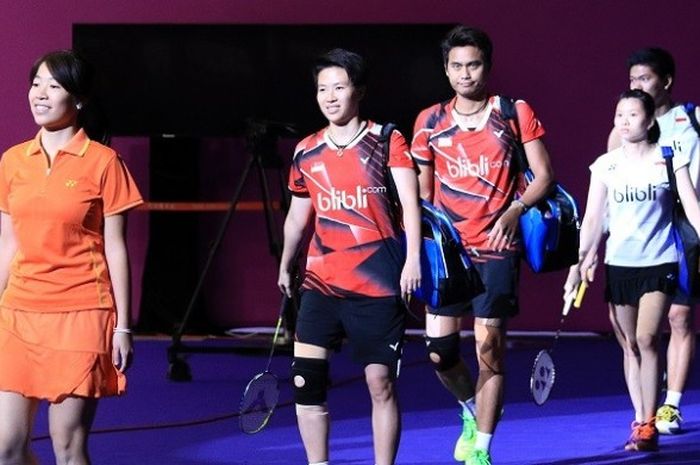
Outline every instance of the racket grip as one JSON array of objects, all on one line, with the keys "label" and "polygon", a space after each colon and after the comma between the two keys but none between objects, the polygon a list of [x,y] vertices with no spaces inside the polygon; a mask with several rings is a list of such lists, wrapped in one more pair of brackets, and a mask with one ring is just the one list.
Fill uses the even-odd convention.
[{"label": "racket grip", "polygon": [[583,280],[580,284],[578,291],[574,300],[573,305],[576,308],[580,308],[582,304],[582,301],[589,283],[585,280]]},{"label": "racket grip", "polygon": [[567,316],[571,308],[574,301],[576,295],[576,291],[574,290],[566,296],[564,300],[564,304],[562,310],[562,314],[563,316]]}]

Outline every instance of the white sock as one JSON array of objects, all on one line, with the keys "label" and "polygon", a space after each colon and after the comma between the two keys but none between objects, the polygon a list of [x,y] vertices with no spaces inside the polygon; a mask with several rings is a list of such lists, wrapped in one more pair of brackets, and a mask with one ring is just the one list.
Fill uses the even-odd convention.
[{"label": "white sock", "polygon": [[488,452],[490,448],[490,444],[493,436],[492,434],[483,433],[478,430],[476,434],[476,439],[474,448]]},{"label": "white sock", "polygon": [[323,462],[319,462],[309,463],[309,465],[329,465],[329,462],[327,461],[321,461]]},{"label": "white sock", "polygon": [[471,418],[475,418],[475,408],[476,410],[475,402],[475,398],[471,397],[465,401],[458,401],[462,407],[463,411],[463,416]]},{"label": "white sock", "polygon": [[666,398],[664,404],[672,405],[673,406],[677,408],[679,407],[680,401],[682,396],[682,392],[672,391],[668,390],[666,394]]}]

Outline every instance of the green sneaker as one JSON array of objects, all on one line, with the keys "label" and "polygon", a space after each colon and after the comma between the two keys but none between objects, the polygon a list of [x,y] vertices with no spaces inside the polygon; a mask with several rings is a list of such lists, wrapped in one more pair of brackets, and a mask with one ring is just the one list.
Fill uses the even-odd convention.
[{"label": "green sneaker", "polygon": [[474,449],[470,457],[465,461],[465,465],[492,465],[490,454],[486,451],[478,449]]},{"label": "green sneaker", "polygon": [[460,416],[463,422],[463,427],[462,432],[455,445],[454,454],[455,460],[461,462],[466,461],[473,454],[476,437],[476,433],[477,427],[475,417],[461,414]]}]

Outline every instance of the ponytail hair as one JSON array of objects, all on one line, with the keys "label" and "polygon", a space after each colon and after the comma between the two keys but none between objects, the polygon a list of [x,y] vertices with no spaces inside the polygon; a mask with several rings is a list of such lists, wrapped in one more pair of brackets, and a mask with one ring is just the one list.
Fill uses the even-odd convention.
[{"label": "ponytail hair", "polygon": [[648,130],[647,135],[647,142],[653,144],[657,143],[660,137],[660,127],[655,118],[652,127]]}]

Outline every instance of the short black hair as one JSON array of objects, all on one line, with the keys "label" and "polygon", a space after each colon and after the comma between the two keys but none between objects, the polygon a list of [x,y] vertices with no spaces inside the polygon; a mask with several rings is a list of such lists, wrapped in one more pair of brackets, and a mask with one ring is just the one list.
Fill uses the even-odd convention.
[{"label": "short black hair", "polygon": [[660,128],[655,117],[655,112],[656,106],[653,97],[649,94],[639,89],[631,89],[623,92],[619,97],[618,102],[624,99],[628,99],[632,98],[640,100],[643,106],[646,118],[652,118],[654,122],[652,126],[648,131],[647,136],[647,141],[650,143],[657,143],[660,137]]},{"label": "short black hair", "polygon": [[367,78],[367,67],[364,58],[360,55],[354,52],[340,48],[335,48],[323,54],[316,58],[312,71],[314,82],[317,84],[319,73],[324,69],[332,67],[338,67],[344,69],[347,73],[350,80],[355,87],[361,88],[366,86]]},{"label": "short black hair", "polygon": [[91,65],[75,51],[71,50],[57,50],[45,54],[35,61],[30,71],[29,79],[30,85],[35,77],[39,68],[42,64],[46,65],[53,78],[70,94],[79,102],[84,103],[89,97],[91,93],[94,79],[94,71]]},{"label": "short black hair", "polygon": [[491,69],[492,61],[493,46],[490,38],[485,32],[480,29],[459,25],[449,31],[446,35],[441,44],[444,65],[447,65],[449,53],[454,47],[473,46],[481,51],[485,67],[488,72]]},{"label": "short black hair", "polygon": [[93,87],[95,79],[95,70],[91,64],[76,51],[67,49],[49,52],[37,59],[31,68],[29,76],[29,81],[31,85],[41,65],[45,64],[54,79],[75,99],[76,104],[81,104],[78,113],[78,126],[83,128],[91,139],[109,146],[110,136],[108,128],[109,124],[106,116],[101,107],[93,97]]},{"label": "short black hair", "polygon": [[627,62],[628,70],[637,65],[644,65],[649,66],[656,75],[663,79],[668,77],[675,79],[675,62],[672,55],[666,50],[656,47],[647,47],[635,51],[628,57]]}]

